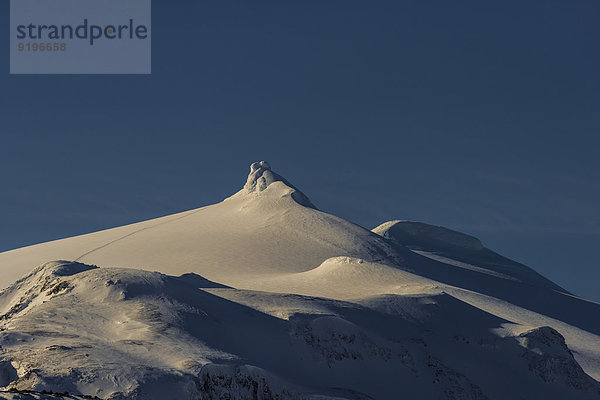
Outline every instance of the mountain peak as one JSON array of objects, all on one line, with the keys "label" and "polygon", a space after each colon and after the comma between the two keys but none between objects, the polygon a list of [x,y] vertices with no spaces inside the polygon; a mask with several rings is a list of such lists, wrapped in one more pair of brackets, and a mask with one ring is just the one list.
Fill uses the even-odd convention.
[{"label": "mountain peak", "polygon": [[283,177],[280,176],[272,172],[271,168],[268,162],[264,161],[252,163],[250,167],[250,172],[248,176],[247,181],[244,187],[248,192],[260,192],[264,190],[272,183],[276,181],[284,181]]},{"label": "mountain peak", "polygon": [[303,206],[317,209],[306,195],[305,195],[282,176],[272,171],[270,164],[265,161],[258,161],[260,162],[255,162],[250,165],[250,171],[244,188],[247,193],[257,193],[262,192],[274,182],[281,182],[292,189],[291,197],[298,203]]}]

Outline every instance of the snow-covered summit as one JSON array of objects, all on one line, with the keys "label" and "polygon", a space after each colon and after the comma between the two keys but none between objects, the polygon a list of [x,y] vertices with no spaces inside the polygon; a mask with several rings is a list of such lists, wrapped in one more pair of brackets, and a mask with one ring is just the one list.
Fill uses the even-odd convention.
[{"label": "snow-covered summit", "polygon": [[316,208],[312,203],[308,197],[283,177],[272,170],[270,165],[267,161],[253,162],[250,167],[250,172],[243,190],[247,193],[260,193],[264,191],[272,184],[276,182],[281,182],[286,188],[291,189],[290,196],[299,204],[311,208]]},{"label": "snow-covered summit", "polygon": [[244,187],[248,192],[262,191],[275,181],[282,181],[284,178],[272,172],[270,165],[265,161],[261,161],[252,163],[250,167],[250,173],[248,176],[247,181]]}]

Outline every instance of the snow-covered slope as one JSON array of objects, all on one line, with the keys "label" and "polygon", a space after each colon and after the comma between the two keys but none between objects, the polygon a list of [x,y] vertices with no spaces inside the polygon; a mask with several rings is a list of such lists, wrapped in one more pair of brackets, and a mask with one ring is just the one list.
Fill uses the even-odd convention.
[{"label": "snow-covered slope", "polygon": [[319,265],[325,259],[336,256],[356,256],[373,260],[382,260],[394,253],[388,243],[379,235],[342,219],[314,209],[306,196],[283,181],[267,167],[254,163],[244,188],[221,203],[161,218],[90,234],[46,243],[10,251],[0,254],[0,287],[5,287],[30,271],[33,266],[52,260],[73,260],[100,265],[148,269],[174,275],[190,272],[200,273],[209,279],[224,281],[244,288],[248,280],[274,273],[307,271]]},{"label": "snow-covered slope", "polygon": [[442,227],[429,225],[424,223],[397,220],[387,222],[373,229],[373,231],[397,244],[411,248],[416,252],[430,258],[464,268],[509,279],[514,279],[540,286],[545,286],[566,293],[566,291],[528,267],[508,259],[484,247],[478,239],[471,236]]},{"label": "snow-covered slope", "polygon": [[534,271],[488,250],[475,238],[440,227],[394,220],[371,231],[317,209],[308,197],[263,162],[253,164],[244,188],[221,203],[145,222],[0,253],[0,318],[0,398],[57,398],[57,392],[117,399],[377,398],[470,399],[591,399],[600,397],[600,305],[573,296]]}]

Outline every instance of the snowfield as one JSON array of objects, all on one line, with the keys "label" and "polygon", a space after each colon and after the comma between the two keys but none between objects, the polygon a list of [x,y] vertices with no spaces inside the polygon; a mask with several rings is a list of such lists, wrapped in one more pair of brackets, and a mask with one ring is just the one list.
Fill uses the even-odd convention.
[{"label": "snowfield", "polygon": [[408,221],[389,221],[371,231],[317,209],[308,197],[263,162],[253,164],[244,188],[221,203],[153,220],[0,253],[0,343],[0,398],[11,399],[428,399],[600,399],[600,305],[577,297],[530,269],[486,249],[476,238],[440,227]]}]

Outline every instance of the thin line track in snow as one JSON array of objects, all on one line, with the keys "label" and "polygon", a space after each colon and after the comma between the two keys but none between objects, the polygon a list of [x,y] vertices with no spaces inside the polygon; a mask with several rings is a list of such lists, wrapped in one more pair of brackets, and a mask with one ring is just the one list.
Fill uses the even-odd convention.
[{"label": "thin line track in snow", "polygon": [[75,261],[79,261],[92,253],[102,249],[121,240],[136,234],[143,231],[165,224],[182,219],[188,216],[192,215],[205,209],[203,206],[202,208],[189,212],[184,215],[177,218],[171,219],[156,224],[148,227],[141,228],[135,231],[113,240],[106,243],[87,252],[75,259]]}]

